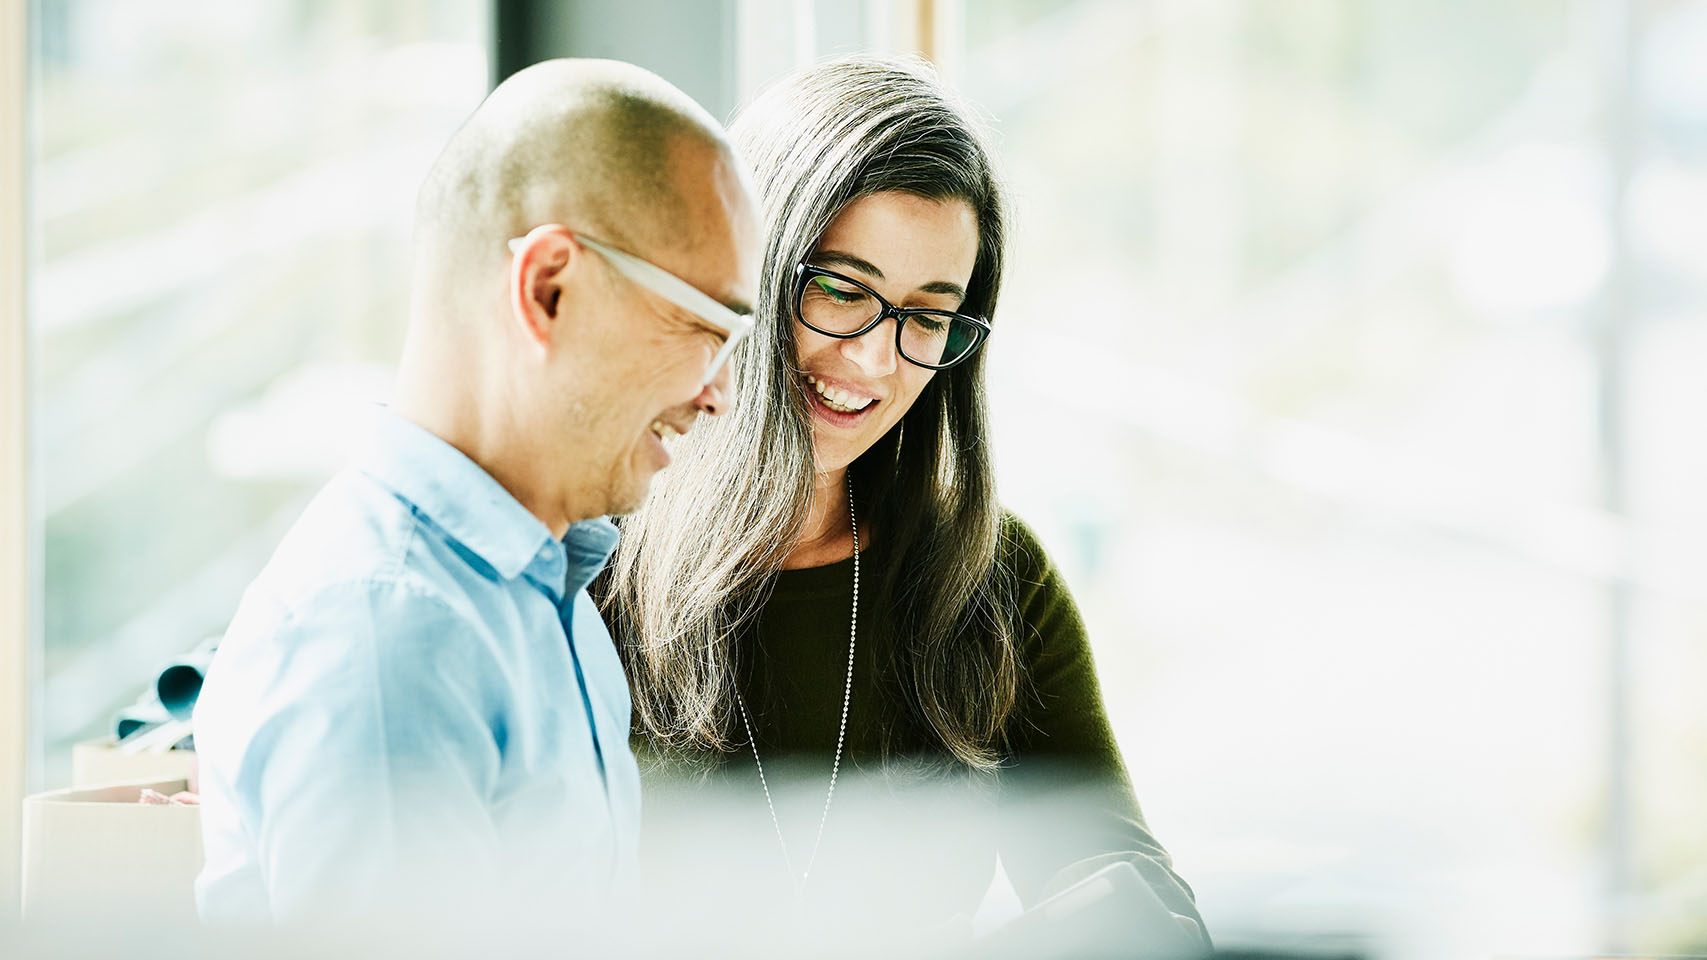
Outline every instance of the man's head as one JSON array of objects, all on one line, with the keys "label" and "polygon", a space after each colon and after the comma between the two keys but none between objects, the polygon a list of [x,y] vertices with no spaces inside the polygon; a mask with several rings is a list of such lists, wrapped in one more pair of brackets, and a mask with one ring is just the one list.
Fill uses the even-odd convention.
[{"label": "man's head", "polygon": [[451,140],[427,176],[418,201],[411,328],[399,384],[399,404],[470,454],[553,529],[587,516],[626,512],[638,504],[652,475],[669,461],[661,440],[689,429],[698,413],[722,414],[735,400],[727,364],[707,383],[705,373],[728,331],[642,282],[625,253],[649,262],[738,313],[750,311],[759,254],[758,223],[746,175],[715,121],[680,91],[638,67],[607,61],[556,61],[531,66],[500,85]]}]

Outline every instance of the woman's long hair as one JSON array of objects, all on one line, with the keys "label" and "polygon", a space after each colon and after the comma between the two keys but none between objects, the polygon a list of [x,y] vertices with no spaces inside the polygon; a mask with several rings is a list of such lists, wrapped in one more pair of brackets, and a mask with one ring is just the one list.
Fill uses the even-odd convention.
[{"label": "woman's long hair", "polygon": [[[815,484],[811,413],[797,358],[792,299],[795,266],[809,257],[822,233],[849,202],[883,190],[967,203],[976,214],[980,244],[963,311],[992,318],[1003,268],[1006,204],[981,134],[922,60],[861,57],[827,60],[774,86],[741,113],[730,134],[754,171],[767,234],[754,331],[732,356],[741,395],[730,414],[703,420],[673,448],[674,466],[655,478],[647,504],[623,521],[605,603],[629,673],[639,726],[660,748],[681,753],[731,750],[743,628],[751,624],[804,525]],[[1009,577],[996,558],[1001,522],[987,446],[983,351],[932,378],[902,420],[850,466],[854,492],[877,540],[868,555],[877,590],[864,609],[883,612],[895,639],[888,688],[906,723],[935,747],[974,769],[998,765],[1021,682]]]}]

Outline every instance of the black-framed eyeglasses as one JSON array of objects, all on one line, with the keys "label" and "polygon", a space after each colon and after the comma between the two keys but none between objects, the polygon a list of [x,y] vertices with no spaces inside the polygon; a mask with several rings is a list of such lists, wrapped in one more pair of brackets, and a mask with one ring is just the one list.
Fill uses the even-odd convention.
[{"label": "black-framed eyeglasses", "polygon": [[897,308],[862,282],[808,263],[797,264],[793,303],[797,319],[810,329],[830,337],[850,339],[862,336],[893,315],[897,320],[897,352],[910,362],[932,370],[949,368],[973,355],[991,331],[991,324],[983,318],[948,310],[928,308]]}]

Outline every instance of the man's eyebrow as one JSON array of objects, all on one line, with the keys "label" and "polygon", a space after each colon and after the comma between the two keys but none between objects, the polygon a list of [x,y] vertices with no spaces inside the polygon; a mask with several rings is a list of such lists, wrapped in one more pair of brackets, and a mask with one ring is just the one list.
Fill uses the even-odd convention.
[{"label": "man's eyebrow", "polygon": [[[678,307],[676,308],[682,317],[701,329],[714,333],[726,340],[736,332],[710,320],[693,311]],[[751,317],[753,309],[743,301],[736,299],[730,300],[717,300],[716,302],[740,316]]]},{"label": "man's eyebrow", "polygon": [[[695,311],[666,300],[666,312],[680,323],[710,332],[714,332],[725,338],[731,335],[733,331],[728,330]],[[737,300],[724,301],[713,298],[715,302],[738,314],[750,316],[750,310],[744,302]]]}]

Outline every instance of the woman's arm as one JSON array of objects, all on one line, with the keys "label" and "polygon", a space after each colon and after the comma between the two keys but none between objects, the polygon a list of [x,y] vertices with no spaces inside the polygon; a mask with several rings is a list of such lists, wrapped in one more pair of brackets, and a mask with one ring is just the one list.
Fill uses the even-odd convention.
[{"label": "woman's arm", "polygon": [[1011,513],[1004,518],[1001,560],[1012,573],[1020,629],[1017,639],[1027,672],[1027,688],[1010,731],[1011,758],[1002,775],[1000,848],[1005,868],[1019,895],[1029,905],[1117,860],[1131,861],[1172,912],[1201,923],[1191,888],[1174,872],[1169,855],[1148,829],[1109,724],[1084,624],[1064,581],[1031,531]]}]

